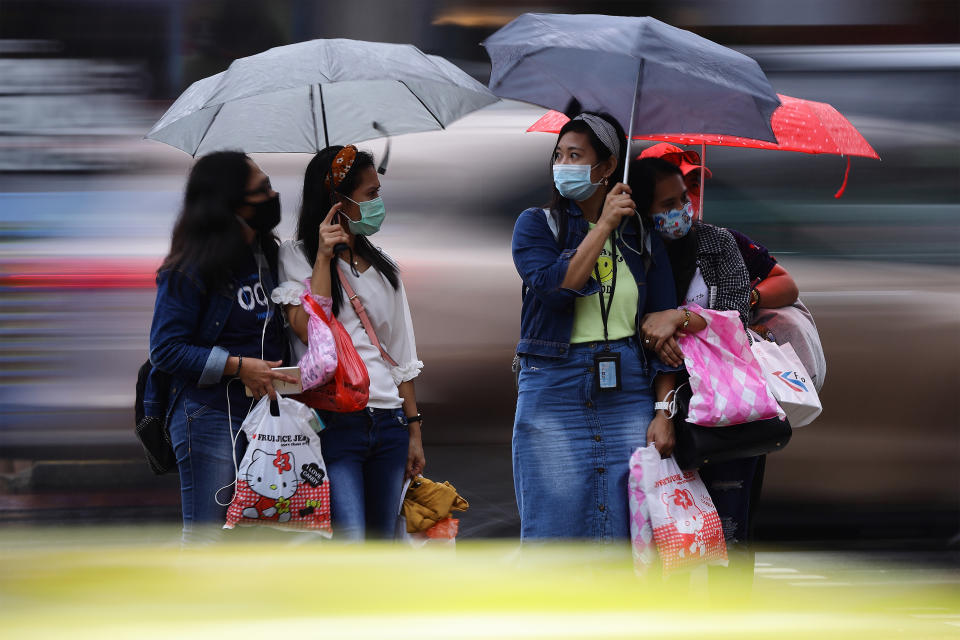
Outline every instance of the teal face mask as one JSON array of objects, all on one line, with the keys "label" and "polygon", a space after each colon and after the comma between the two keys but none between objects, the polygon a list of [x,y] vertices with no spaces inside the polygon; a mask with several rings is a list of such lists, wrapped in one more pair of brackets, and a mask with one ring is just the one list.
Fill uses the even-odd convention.
[{"label": "teal face mask", "polygon": [[385,217],[385,208],[381,196],[369,201],[357,202],[348,197],[344,196],[359,207],[361,215],[361,219],[357,221],[347,218],[348,227],[351,233],[355,235],[360,235],[367,236],[375,234],[380,228]]}]

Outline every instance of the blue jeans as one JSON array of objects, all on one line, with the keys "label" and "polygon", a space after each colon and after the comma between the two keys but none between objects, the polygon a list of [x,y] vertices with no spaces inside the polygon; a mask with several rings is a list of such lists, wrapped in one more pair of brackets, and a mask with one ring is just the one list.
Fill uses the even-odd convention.
[{"label": "blue jeans", "polygon": [[[183,392],[174,407],[169,425],[170,433],[179,469],[183,523],[183,540],[185,544],[210,542],[219,538],[229,504],[233,497],[236,474],[235,463],[240,464],[247,445],[246,437],[239,428],[248,411],[248,405],[231,407],[232,421],[228,420],[227,413],[189,399]],[[234,446],[231,436],[237,441]],[[236,453],[235,462],[232,451]]]},{"label": "blue jeans", "polygon": [[322,453],[330,481],[332,526],[336,540],[362,540],[366,537],[392,539],[395,530],[409,448],[409,433],[403,409],[383,409],[367,408],[353,413],[320,412],[326,427],[320,434]]},{"label": "blue jeans", "polygon": [[516,497],[521,518],[521,538],[525,541],[546,538],[586,539],[604,542],[629,539],[629,514],[627,484],[629,458],[635,449],[646,445],[646,432],[653,415],[653,393],[643,352],[633,338],[610,342],[610,350],[620,354],[622,391],[598,391],[593,373],[594,355],[605,352],[603,342],[571,345],[569,356],[563,360],[522,354],[518,397],[513,436],[513,468]]}]

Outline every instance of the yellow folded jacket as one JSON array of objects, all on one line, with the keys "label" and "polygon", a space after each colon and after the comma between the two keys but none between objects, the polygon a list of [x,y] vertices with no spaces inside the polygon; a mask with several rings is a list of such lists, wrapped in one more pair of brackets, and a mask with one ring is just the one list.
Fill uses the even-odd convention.
[{"label": "yellow folded jacket", "polygon": [[425,531],[441,520],[450,516],[453,511],[464,511],[469,507],[469,503],[457,493],[456,489],[448,482],[438,483],[423,477],[418,477],[412,481],[403,502],[403,513],[406,519],[408,533],[416,533]]}]

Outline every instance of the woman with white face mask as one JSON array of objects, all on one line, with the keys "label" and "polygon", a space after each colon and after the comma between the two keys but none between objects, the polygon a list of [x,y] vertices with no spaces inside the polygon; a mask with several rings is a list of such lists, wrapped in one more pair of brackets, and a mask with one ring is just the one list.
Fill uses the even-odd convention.
[{"label": "woman with white face mask", "polygon": [[661,402],[673,385],[673,373],[640,345],[636,331],[644,313],[676,307],[672,274],[662,241],[640,225],[628,187],[613,178],[622,169],[627,143],[622,127],[609,115],[583,113],[562,127],[552,156],[553,198],[549,208],[527,208],[516,221],[512,244],[513,260],[524,285],[520,340],[517,348],[518,394],[513,440],[514,479],[523,541],[550,538],[584,539],[602,542],[625,541],[629,538],[628,462],[633,450],[653,442],[664,456],[673,448],[673,427]]},{"label": "woman with white face mask", "polygon": [[[644,158],[631,165],[630,183],[638,208],[666,243],[674,278],[677,298],[683,304],[697,303],[702,308],[737,311],[745,326],[750,314],[750,282],[748,272],[736,241],[728,230],[696,220],[680,167],[659,158]],[[701,465],[699,471],[722,520],[730,561],[729,568],[711,567],[711,588],[728,586],[728,577],[742,578],[748,584],[753,574],[753,558],[748,546],[751,491],[758,462],[757,456],[724,462]],[[679,308],[646,314],[641,323],[642,339],[663,361],[676,366],[683,365],[683,355],[676,341],[680,334],[699,332],[707,326],[701,315]]]},{"label": "woman with white face mask", "polygon": [[[328,314],[332,312],[346,329],[370,376],[369,400],[365,409],[352,413],[319,412],[327,428],[320,432],[323,455],[330,481],[332,525],[336,539],[392,538],[404,478],[419,475],[425,464],[420,432],[421,418],[417,408],[414,380],[424,365],[418,360],[410,311],[397,264],[367,239],[379,230],[386,214],[372,155],[349,145],[327,147],[313,158],[305,171],[303,201],[295,240],[282,243],[279,254],[281,284],[273,293],[273,301],[284,304],[291,331],[291,348],[296,362],[307,352],[307,313],[301,308],[301,296],[307,289]],[[384,358],[348,299],[347,288],[355,293],[366,310],[374,336],[393,361]]]}]

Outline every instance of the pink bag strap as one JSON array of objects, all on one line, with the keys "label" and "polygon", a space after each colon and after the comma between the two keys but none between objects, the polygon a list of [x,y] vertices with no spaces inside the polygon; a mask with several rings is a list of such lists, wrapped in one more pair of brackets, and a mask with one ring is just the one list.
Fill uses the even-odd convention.
[{"label": "pink bag strap", "polygon": [[388,354],[381,344],[374,331],[364,307],[358,296],[348,282],[347,278],[338,265],[341,284],[348,296],[350,302],[358,316],[372,344],[378,348],[383,359],[394,367],[398,366],[397,362]]}]

